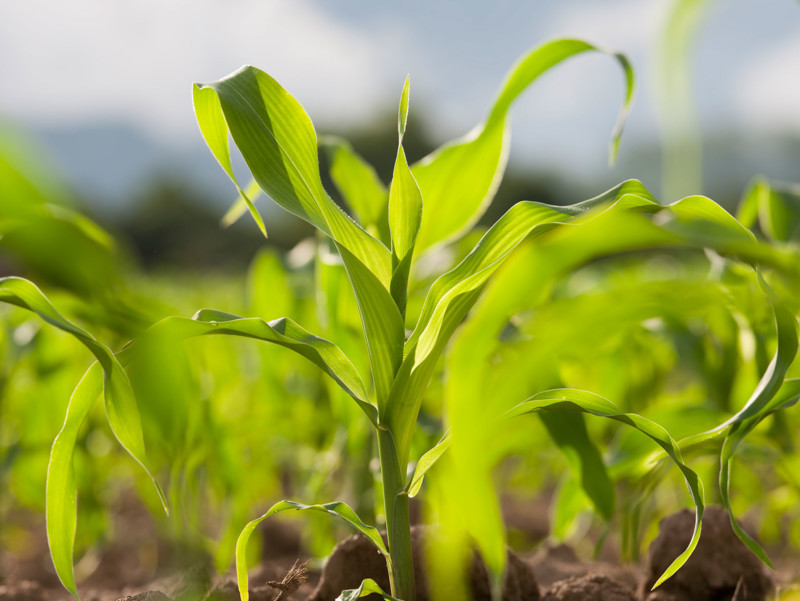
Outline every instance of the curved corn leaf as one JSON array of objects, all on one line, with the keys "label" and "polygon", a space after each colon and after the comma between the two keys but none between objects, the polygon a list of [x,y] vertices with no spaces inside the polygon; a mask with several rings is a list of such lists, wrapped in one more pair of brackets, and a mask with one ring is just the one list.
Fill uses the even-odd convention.
[{"label": "curved corn leaf", "polygon": [[344,139],[326,136],[320,139],[320,146],[326,152],[330,165],[329,173],[333,182],[361,225],[367,229],[374,228],[379,234],[379,238],[388,244],[389,239],[387,225],[384,221],[387,217],[388,191],[373,167],[357,154],[348,142]]},{"label": "curved corn leaf", "polygon": [[364,579],[358,589],[350,589],[343,591],[336,599],[336,601],[353,601],[356,599],[373,594],[378,594],[386,601],[399,601],[399,600],[384,592],[378,584],[373,579]]},{"label": "curved corn leaf", "polygon": [[390,291],[401,314],[405,314],[408,280],[414,248],[422,217],[423,201],[418,185],[409,168],[402,143],[406,127],[410,81],[407,77],[402,93],[398,118],[398,129],[399,137],[398,148],[389,195],[389,225],[392,243],[392,266],[393,270]]},{"label": "curved corn leaf", "polygon": [[[141,465],[154,485],[165,511],[168,512],[166,498],[148,467],[140,418],[129,379],[114,353],[84,330],[64,318],[34,284],[20,277],[0,278],[0,301],[21,307],[35,313],[46,322],[72,335],[91,351],[102,368],[105,408],[109,424],[116,438],[134,460]],[[48,520],[48,540],[58,548],[53,556],[56,569],[66,588],[75,595],[75,589],[71,560],[76,508],[74,484],[54,482],[48,492],[47,503],[54,502],[62,507],[52,510],[61,515],[73,512],[61,521]],[[81,424],[90,403],[87,383],[79,392],[76,408],[68,412],[62,432],[66,432],[66,441]],[[64,466],[64,458],[74,446],[66,442],[59,446],[58,464]],[[55,498],[60,493],[68,494],[69,498]],[[71,547],[69,553],[64,552],[67,546]]]},{"label": "curved corn leaf", "polygon": [[794,405],[800,400],[800,379],[786,379],[780,389],[770,402],[759,415],[735,423],[731,428],[723,443],[720,458],[720,470],[719,483],[722,506],[727,510],[732,528],[742,542],[770,568],[775,569],[772,563],[761,545],[742,528],[734,516],[731,505],[730,492],[730,477],[735,453],[741,443],[748,434],[768,416],[775,412]]},{"label": "curved corn leaf", "polygon": [[248,541],[255,528],[265,519],[277,513],[288,510],[306,510],[326,513],[341,518],[367,537],[387,560],[387,565],[390,561],[388,551],[377,529],[363,522],[353,510],[346,503],[334,502],[323,504],[307,505],[288,500],[284,500],[275,504],[263,515],[249,522],[242,531],[238,538],[236,545],[236,566],[238,586],[242,601],[248,601],[249,597],[246,554]]},{"label": "curved corn leaf", "polygon": [[311,121],[301,105],[269,75],[253,67],[247,66],[221,80],[206,84],[194,84],[195,110],[202,133],[209,147],[232,180],[236,182],[230,163],[227,141],[228,132],[239,149],[254,178],[265,192],[282,207],[313,225],[350,251],[388,288],[391,277],[390,255],[385,246],[368,234],[353,221],[332,201],[323,188],[319,171],[316,134]]},{"label": "curved corn leaf", "polygon": [[614,487],[600,452],[589,436],[582,414],[571,412],[556,412],[552,413],[542,412],[539,416],[553,441],[566,458],[570,469],[599,516],[608,521],[613,517],[616,502]]},{"label": "curved corn leaf", "polygon": [[413,476],[407,488],[409,497],[413,498],[418,494],[426,474],[446,451],[450,445],[450,441],[449,434],[445,434],[441,440],[421,457],[417,463]]},{"label": "curved corn leaf", "polygon": [[622,412],[612,403],[600,396],[590,392],[571,389],[554,389],[537,394],[517,405],[506,413],[510,417],[545,411],[576,411],[610,419],[637,429],[657,443],[683,473],[688,490],[695,506],[696,518],[692,537],[687,547],[672,563],[656,582],[653,590],[674,574],[690,557],[700,538],[704,502],[702,482],[694,471],[689,468],[682,460],[680,449],[677,444],[663,427],[636,414]]},{"label": "curved corn leaf", "polygon": [[[568,58],[587,51],[606,52],[581,40],[563,39],[549,42],[532,51],[514,66],[506,79],[486,121],[463,139],[447,144],[412,166],[412,172],[417,180],[426,205],[416,246],[420,253],[435,245],[460,236],[476,223],[494,196],[506,166],[509,142],[507,116],[513,102],[542,74]],[[626,80],[626,90],[624,102],[612,136],[610,159],[615,160],[622,129],[633,98],[634,78],[630,63],[623,54],[610,54],[621,64]]]},{"label": "curved corn leaf", "polygon": [[[448,302],[464,291],[476,289],[498,268],[511,251],[536,228],[543,232],[559,224],[615,201],[621,207],[630,198],[641,204],[648,202],[654,206],[660,207],[641,183],[635,180],[628,180],[594,198],[572,205],[556,207],[528,201],[515,204],[491,227],[465,259],[450,271],[437,278],[427,294],[417,325],[405,345],[406,356],[416,344],[415,362],[419,364],[429,351],[446,312]],[[423,344],[416,345],[424,335]]]},{"label": "curved corn leaf", "polygon": [[74,477],[73,457],[79,431],[94,402],[101,394],[103,387],[102,369],[96,361],[85,374],[71,395],[64,424],[55,439],[51,451],[48,465],[46,487],[46,530],[51,557],[58,576],[65,588],[77,598],[78,597],[74,576],[74,547],[77,519],[77,489]]},{"label": "curved corn leaf", "polygon": [[[194,86],[193,91],[193,101],[196,117],[202,134],[213,155],[234,184],[239,193],[239,197],[251,214],[262,234],[266,237],[267,232],[261,215],[237,180],[231,164],[228,140],[228,130],[225,124],[220,100],[213,90]],[[223,219],[234,219],[236,213],[244,213],[234,205],[234,215],[230,216],[226,215]]]},{"label": "curved corn leaf", "polygon": [[215,310],[202,309],[191,319],[180,317],[168,317],[154,324],[150,329],[150,333],[177,339],[208,335],[227,335],[240,336],[273,343],[291,349],[319,367],[326,373],[349,395],[356,401],[373,424],[377,426],[377,412],[375,406],[368,402],[368,396],[361,378],[357,371],[350,361],[336,345],[305,330],[292,320],[287,318],[282,318],[267,322],[259,318],[245,318]]}]

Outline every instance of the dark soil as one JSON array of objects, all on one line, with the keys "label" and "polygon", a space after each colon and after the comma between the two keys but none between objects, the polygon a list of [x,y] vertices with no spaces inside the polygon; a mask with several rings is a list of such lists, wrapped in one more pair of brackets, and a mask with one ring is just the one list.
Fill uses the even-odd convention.
[{"label": "dark soil", "polygon": [[[738,601],[758,601],[766,598],[774,588],[774,583],[765,566],[747,548],[738,538],[731,527],[728,514],[719,508],[711,507],[704,514],[701,537],[695,552],[679,571],[661,586],[658,592],[644,597],[650,601],[674,600],[715,601],[723,599],[734,599]],[[643,594],[650,589],[660,576],[683,550],[690,540],[695,518],[693,512],[685,510],[661,520],[659,534],[650,547],[646,578],[643,588]]]},{"label": "dark soil", "polygon": [[[710,507],[704,516],[702,537],[695,554],[677,574],[653,593],[650,588],[656,579],[685,547],[693,527],[694,513],[684,511],[662,520],[659,535],[651,545],[645,569],[602,562],[581,562],[569,547],[543,545],[534,553],[524,556],[508,551],[509,567],[504,586],[504,599],[511,601],[752,601],[768,600],[775,587],[775,579],[733,534],[726,513]],[[343,589],[358,587],[363,578],[371,577],[388,591],[389,585],[385,564],[380,554],[361,536],[350,537],[337,546],[321,574],[310,572],[308,582],[302,582],[301,567],[295,560],[304,555],[297,530],[279,521],[273,521],[265,538],[270,542],[262,566],[251,574],[250,600],[258,601],[285,601],[333,601]],[[191,569],[178,570],[168,577],[151,570],[150,580],[143,580],[148,573],[129,549],[113,548],[101,556],[97,570],[79,586],[83,601],[239,601],[234,575],[215,576],[208,561],[195,561]],[[60,587],[49,563],[40,559],[14,563],[3,557],[0,563],[0,601],[68,601],[72,597]],[[418,601],[429,601],[428,580],[423,567],[427,541],[436,536],[431,529],[415,527],[412,534]],[[470,570],[470,585],[475,601],[490,599],[487,571],[479,556],[475,553]]]},{"label": "dark soil", "polygon": [[[389,580],[385,562],[372,543],[361,534],[347,539],[337,546],[326,565],[320,583],[308,601],[335,601],[343,589],[356,589],[365,578],[373,578],[384,590],[389,591]],[[504,580],[503,598],[508,601],[540,601],[539,589],[531,566],[509,550],[508,555],[508,569]],[[416,526],[412,528],[412,551],[414,559],[414,573],[418,601],[430,601],[428,578],[425,569],[425,557],[429,540],[435,534],[433,529]],[[488,571],[479,556],[475,553],[470,570],[470,588],[474,601],[491,601]],[[381,598],[375,594],[364,598],[376,601]]]}]

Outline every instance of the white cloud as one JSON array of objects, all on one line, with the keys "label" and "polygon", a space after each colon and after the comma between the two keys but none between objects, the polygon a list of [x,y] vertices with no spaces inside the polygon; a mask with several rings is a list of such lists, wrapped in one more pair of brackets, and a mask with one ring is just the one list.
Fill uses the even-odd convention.
[{"label": "white cloud", "polygon": [[244,64],[253,64],[270,72],[306,106],[313,118],[354,120],[364,109],[380,100],[385,70],[392,34],[385,31],[363,31],[327,18],[305,0],[262,1],[250,0],[200,2],[191,0],[141,0],[134,2],[82,0],[60,3],[49,0],[30,0],[4,4],[0,12],[0,78],[3,82],[0,111],[13,118],[55,122],[128,118],[166,137],[191,135],[195,124],[190,101],[190,82],[216,80]]},{"label": "white cloud", "polygon": [[765,130],[771,133],[785,133],[800,134],[800,27],[795,34],[786,38],[779,45],[753,56],[743,71],[738,83],[735,104],[738,119],[749,129]]}]

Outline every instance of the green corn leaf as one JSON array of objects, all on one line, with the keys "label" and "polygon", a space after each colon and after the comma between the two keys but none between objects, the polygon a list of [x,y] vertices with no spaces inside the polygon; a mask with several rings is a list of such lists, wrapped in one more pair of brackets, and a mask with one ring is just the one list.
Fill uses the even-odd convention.
[{"label": "green corn leaf", "polygon": [[407,355],[424,335],[425,341],[416,348],[415,361],[420,364],[435,341],[449,302],[461,293],[479,288],[501,264],[503,260],[533,231],[538,229],[543,233],[558,224],[580,215],[589,214],[592,210],[616,202],[619,209],[624,209],[626,204],[651,202],[654,206],[660,206],[639,181],[629,180],[592,199],[564,207],[554,207],[534,202],[521,202],[515,205],[492,226],[465,259],[453,269],[437,279],[429,291],[416,326],[404,347]]},{"label": "green corn leaf", "polygon": [[800,378],[786,379],[783,384],[764,409],[757,415],[733,424],[723,443],[720,455],[720,470],[719,483],[722,506],[727,510],[732,528],[745,545],[770,568],[775,569],[767,554],[758,542],[754,539],[743,529],[734,516],[731,503],[730,479],[733,461],[736,451],[747,435],[767,417],[773,413],[795,405],[800,399]]},{"label": "green corn leaf", "polygon": [[554,389],[537,394],[509,410],[507,416],[514,417],[534,412],[551,411],[576,411],[610,419],[637,429],[657,443],[681,471],[694,504],[696,516],[693,534],[687,547],[672,563],[656,582],[653,589],[659,586],[670,577],[689,559],[699,540],[704,506],[703,485],[697,474],[683,462],[680,449],[677,444],[663,427],[636,414],[622,412],[612,403],[600,396],[590,392],[571,389]]},{"label": "green corn leaf", "polygon": [[174,339],[180,339],[206,335],[228,335],[239,336],[273,343],[290,349],[301,355],[322,369],[349,395],[356,401],[373,424],[377,426],[377,412],[375,406],[370,403],[362,379],[350,361],[336,345],[305,330],[292,320],[287,318],[282,318],[267,322],[259,318],[245,318],[215,310],[204,309],[197,312],[192,319],[177,317],[168,317],[153,325],[150,330],[152,335],[164,336]]},{"label": "green corn leaf", "polygon": [[576,481],[578,482],[600,516],[607,521],[613,517],[615,506],[615,493],[613,485],[600,452],[589,436],[583,416],[579,413],[569,412],[548,413],[543,411],[539,416],[553,441],[566,458]]},{"label": "green corn leaf", "polygon": [[[231,164],[228,140],[228,130],[226,126],[219,98],[212,89],[193,86],[193,101],[197,120],[203,136],[212,153],[235,186],[239,193],[239,197],[251,214],[262,234],[266,237],[267,233],[263,220],[259,212],[238,182]],[[234,204],[234,214],[239,211]],[[229,220],[234,218],[226,215]]]},{"label": "green corn leaf", "polygon": [[[148,467],[140,418],[129,379],[114,353],[95,339],[90,334],[64,318],[34,284],[21,278],[9,277],[0,279],[0,301],[21,307],[35,313],[46,322],[72,335],[91,351],[102,367],[105,408],[109,424],[116,438],[134,460],[141,465],[154,485],[165,511],[168,511],[166,498]],[[53,558],[58,574],[67,589],[75,594],[75,589],[71,563],[66,563],[73,553],[65,553],[65,546],[71,546],[74,539],[75,518],[73,514],[62,521],[49,520],[48,525],[48,538],[58,546]],[[55,481],[48,494],[47,503],[53,502],[61,506],[56,512],[67,513],[76,511],[74,486]],[[72,436],[69,432],[77,429],[85,416],[84,406],[88,403],[88,382],[75,400],[78,407],[67,413],[67,420],[62,430],[67,432],[66,441]],[[66,452],[61,450],[59,457],[62,467]],[[69,450],[75,446],[67,443],[59,447]],[[68,497],[56,498],[60,493],[67,493]]]},{"label": "green corn leaf", "polygon": [[344,591],[337,597],[336,601],[352,601],[373,594],[378,594],[386,601],[399,601],[399,600],[384,592],[378,584],[373,579],[365,579],[357,589],[349,589]]},{"label": "green corn leaf", "polygon": [[375,387],[379,412],[382,419],[386,409],[386,405],[394,379],[402,360],[405,331],[402,317],[392,297],[373,274],[345,248],[337,245],[338,250],[343,262],[355,294],[365,334]]},{"label": "green corn leaf", "polygon": [[728,512],[732,528],[742,542],[770,568],[775,569],[767,554],[758,542],[754,539],[743,529],[734,516],[731,504],[730,477],[735,453],[746,436],[767,417],[775,412],[795,405],[800,398],[800,379],[795,378],[785,380],[776,394],[771,398],[769,403],[756,415],[733,423],[723,443],[720,455],[720,465],[719,486],[722,505]]},{"label": "green corn leaf", "polygon": [[450,445],[450,439],[448,434],[444,434],[446,435],[433,447],[422,456],[417,463],[412,479],[408,486],[408,495],[412,498],[418,494],[425,476],[442,455],[446,452]]},{"label": "green corn leaf", "polygon": [[402,143],[407,119],[410,81],[407,77],[402,93],[398,118],[399,143],[389,195],[389,224],[392,242],[392,263],[393,271],[390,289],[401,315],[405,314],[406,299],[408,280],[414,248],[422,217],[422,196],[416,181],[409,168]]},{"label": "green corn leaf", "polygon": [[386,220],[388,203],[388,191],[373,167],[357,154],[348,142],[340,138],[326,137],[320,139],[320,145],[326,152],[330,165],[330,176],[343,198],[354,214],[358,222],[367,229],[374,228],[380,239],[388,243],[389,239]]},{"label": "green corn leaf", "polygon": [[334,502],[323,504],[307,505],[288,500],[284,500],[275,504],[263,515],[249,522],[242,531],[236,543],[236,565],[238,586],[242,601],[248,601],[249,597],[246,553],[247,549],[247,544],[252,533],[263,520],[279,512],[290,510],[305,510],[326,513],[341,518],[367,537],[387,560],[389,562],[389,553],[377,529],[363,522],[353,510],[346,503]]},{"label": "green corn leaf", "polygon": [[315,226],[353,254],[388,288],[391,277],[391,257],[385,246],[368,234],[354,222],[334,203],[323,189],[319,171],[316,134],[311,121],[301,105],[269,75],[253,67],[247,66],[222,80],[207,84],[194,84],[195,109],[201,130],[210,148],[228,174],[234,179],[228,154],[227,133],[231,135],[259,186],[282,207]]},{"label": "green corn leaf", "polygon": [[256,181],[252,179],[244,190],[244,195],[240,194],[234,201],[229,209],[220,221],[220,225],[224,228],[228,228],[239,220],[244,214],[248,212],[249,208],[247,200],[250,200],[252,204],[260,196],[262,192]]},{"label": "green corn leaf", "polygon": [[74,477],[73,457],[79,431],[95,400],[100,396],[103,386],[103,374],[100,364],[96,362],[87,371],[71,395],[64,424],[54,441],[50,455],[47,473],[46,492],[46,525],[48,544],[55,569],[60,580],[64,586],[73,596],[78,597],[74,576],[74,544],[77,520],[77,490]]},{"label": "green corn leaf", "polygon": [[[412,166],[412,172],[416,178],[426,204],[417,243],[419,253],[437,244],[458,237],[473,226],[483,213],[495,194],[506,165],[509,142],[507,115],[514,101],[542,74],[568,58],[587,51],[605,51],[580,40],[562,39],[549,42],[531,52],[516,64],[506,79],[486,121],[463,139],[446,145]],[[625,100],[612,136],[610,157],[612,161],[616,158],[620,135],[633,98],[634,76],[629,61],[622,54],[611,54],[622,66],[626,80]]]}]

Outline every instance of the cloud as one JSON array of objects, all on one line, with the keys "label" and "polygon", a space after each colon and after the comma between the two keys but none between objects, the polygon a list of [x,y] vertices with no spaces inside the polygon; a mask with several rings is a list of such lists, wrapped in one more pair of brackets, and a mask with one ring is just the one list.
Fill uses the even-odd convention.
[{"label": "cloud", "polygon": [[382,101],[387,57],[382,49],[390,46],[392,32],[358,29],[326,17],[306,0],[264,2],[259,0],[205,1],[186,0],[122,2],[27,0],[0,9],[0,77],[4,83],[0,111],[13,118],[40,122],[89,121],[101,119],[129,119],[167,138],[195,133],[190,98],[191,82],[216,80],[244,64],[253,64],[270,72],[305,105],[314,119],[356,120],[366,106]]}]

